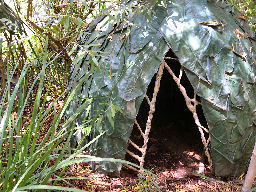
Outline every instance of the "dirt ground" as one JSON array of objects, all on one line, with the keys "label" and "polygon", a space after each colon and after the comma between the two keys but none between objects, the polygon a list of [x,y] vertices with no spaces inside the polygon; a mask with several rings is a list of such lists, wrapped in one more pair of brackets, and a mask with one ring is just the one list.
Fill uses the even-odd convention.
[{"label": "dirt ground", "polygon": [[[80,163],[73,166],[65,176],[87,177],[87,179],[83,179],[70,181],[72,185],[62,184],[62,186],[75,186],[80,189],[91,191],[124,191],[122,192],[135,191],[164,191],[198,192],[215,191],[217,192],[222,191],[239,191],[242,184],[242,178],[219,178],[215,177],[211,174],[206,160],[201,148],[200,143],[189,143],[189,141],[186,137],[186,143],[174,133],[170,133],[174,137],[167,139],[160,134],[150,139],[148,152],[145,161],[145,168],[153,173],[155,175],[145,174],[139,177],[131,170],[123,169],[121,173],[120,177],[110,177],[103,174],[91,171],[89,165]],[[179,137],[185,137],[183,134]]]},{"label": "dirt ground", "polygon": [[[120,191],[125,192],[164,191],[197,192],[218,191],[240,191],[244,177],[236,178],[218,178],[211,174],[207,160],[204,154],[203,148],[198,131],[194,131],[195,127],[191,127],[191,121],[186,121],[177,121],[173,123],[168,122],[168,127],[166,123],[155,121],[150,136],[147,153],[145,160],[145,164],[144,168],[152,172],[154,174],[145,174],[140,177],[136,175],[133,171],[127,169],[123,169],[119,177],[112,177],[96,172],[92,172],[88,164],[76,164],[67,172],[66,177],[87,177],[87,179],[78,179],[70,181],[70,184],[65,183],[61,183],[62,186],[69,186],[94,192],[101,191]],[[135,128],[131,138],[131,139],[141,146],[142,142],[142,138],[138,138],[138,134]],[[137,163],[133,158],[127,155],[126,160]],[[135,151],[130,146],[129,150]]]},{"label": "dirt ground", "polygon": [[[95,192],[98,191],[138,191],[175,191],[190,192],[203,191],[201,192],[210,191],[239,191],[242,184],[241,178],[231,178],[224,181],[224,179],[215,177],[209,172],[208,167],[201,162],[200,157],[196,152],[191,150],[178,155],[172,155],[168,152],[164,152],[153,153],[147,157],[145,168],[146,168],[156,175],[145,174],[141,178],[132,173],[131,171],[123,170],[120,177],[110,177],[96,172],[92,172],[87,164],[76,164],[64,175],[67,177],[87,177],[87,179],[79,179],[70,181],[71,185],[64,183],[60,184],[63,186],[68,186]],[[205,178],[201,176],[193,175],[197,173],[200,173],[206,176]]]}]

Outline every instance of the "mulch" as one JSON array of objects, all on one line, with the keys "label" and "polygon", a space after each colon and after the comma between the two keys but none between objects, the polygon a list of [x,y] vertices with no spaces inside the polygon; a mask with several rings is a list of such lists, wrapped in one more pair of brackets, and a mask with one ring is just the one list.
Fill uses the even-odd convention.
[{"label": "mulch", "polygon": [[[118,191],[122,192],[135,191],[167,191],[195,192],[218,191],[239,191],[242,185],[242,178],[219,178],[212,175],[206,162],[204,156],[200,150],[194,146],[187,146],[187,149],[183,151],[180,149],[185,147],[178,143],[173,146],[166,148],[162,147],[161,149],[157,148],[159,146],[154,146],[154,141],[149,148],[149,152],[146,157],[145,162],[145,168],[154,174],[145,174],[140,176],[140,177],[130,170],[126,169],[122,170],[120,177],[111,177],[98,172],[93,172],[88,164],[80,163],[74,165],[67,170],[69,171],[65,173],[65,177],[88,177],[84,179],[69,180],[70,184],[62,182],[58,185],[73,187],[95,192],[100,191]],[[158,145],[161,146],[161,142],[158,140]],[[162,142],[167,143],[163,139]],[[156,148],[152,150],[152,146]],[[155,140],[151,140],[151,142]]]}]

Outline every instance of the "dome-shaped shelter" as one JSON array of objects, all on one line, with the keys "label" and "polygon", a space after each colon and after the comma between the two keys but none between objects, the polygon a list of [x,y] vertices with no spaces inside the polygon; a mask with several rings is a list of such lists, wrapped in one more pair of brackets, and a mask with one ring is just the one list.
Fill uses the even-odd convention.
[{"label": "dome-shaped shelter", "polygon": [[[111,157],[123,159],[126,153],[128,142],[132,144],[134,148],[140,151],[141,155],[135,155],[132,151],[127,152],[138,159],[142,167],[147,147],[148,137],[155,108],[156,96],[158,91],[163,70],[167,70],[173,78],[184,97],[187,105],[192,114],[201,136],[207,158],[212,164],[212,171],[218,176],[226,176],[239,174],[245,170],[255,142],[255,101],[256,95],[255,82],[255,48],[256,44],[255,35],[240,15],[233,12],[229,6],[220,2],[203,0],[172,0],[163,4],[159,3],[153,9],[153,13],[150,18],[144,13],[139,14],[135,12],[124,21],[109,21],[109,16],[99,16],[88,28],[82,43],[86,45],[94,44],[99,46],[93,47],[90,51],[101,51],[100,56],[93,57],[81,49],[79,55],[86,53],[82,62],[74,63],[68,86],[73,88],[87,72],[91,62],[97,64],[99,69],[94,71],[93,78],[84,86],[90,86],[90,90],[81,88],[76,97],[81,98],[94,97],[93,102],[92,113],[102,108],[101,104],[107,100],[110,107],[114,105],[119,107],[124,111],[116,114],[113,119],[114,123],[107,120],[102,122],[102,129],[92,129],[93,136],[105,131],[107,132],[92,145],[93,154],[100,157]],[[141,130],[135,119],[145,95],[150,107],[148,118],[145,130]],[[144,139],[142,147],[129,139],[135,122]],[[181,83],[182,73],[185,73],[194,90],[194,97],[189,97]],[[100,167],[109,172],[120,170],[121,165],[109,162],[101,162]],[[197,105],[201,105],[207,122],[208,128],[202,126],[197,114]],[[180,73],[174,73],[171,66],[166,64],[168,59],[178,60],[181,66]],[[154,92],[151,98],[146,96],[147,87],[156,73],[157,74]],[[69,108],[68,113],[76,110],[83,102],[79,100],[73,100]],[[165,55],[170,49],[176,57],[171,59]],[[77,123],[81,125],[85,117],[82,113]],[[138,3],[135,1],[130,1],[129,5]],[[209,133],[209,137],[204,135]]]}]

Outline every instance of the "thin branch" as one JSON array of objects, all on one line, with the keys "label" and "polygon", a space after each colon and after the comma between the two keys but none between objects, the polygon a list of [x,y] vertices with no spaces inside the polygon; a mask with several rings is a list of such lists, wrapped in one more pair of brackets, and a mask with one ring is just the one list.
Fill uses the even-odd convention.
[{"label": "thin branch", "polygon": [[140,162],[141,161],[141,157],[135,154],[127,149],[126,152],[131,156],[136,159]]},{"label": "thin branch", "polygon": [[28,0],[28,4],[27,13],[27,18],[29,21],[32,17],[32,8],[33,10],[32,4],[32,0]]},{"label": "thin branch", "polygon": [[145,135],[140,126],[136,119],[135,118],[135,123],[141,134],[144,139]]},{"label": "thin branch", "polygon": [[[156,78],[155,84],[154,91],[152,99],[150,103],[150,108],[148,117],[146,125],[144,141],[144,143],[141,149],[142,154],[140,163],[140,167],[143,168],[146,154],[147,146],[149,138],[149,134],[151,130],[151,124],[155,110],[155,107],[157,95],[159,91],[160,87],[160,82],[162,78],[164,67],[164,63],[166,62],[162,62],[162,63],[159,68]],[[140,173],[141,172],[144,170],[140,169]]]},{"label": "thin branch", "polygon": [[59,52],[63,51],[64,57],[64,58],[69,64],[70,66],[72,62],[72,61],[67,52],[65,47],[60,43],[61,42],[57,40],[48,32],[49,33],[45,33],[45,31],[34,23],[33,21],[28,20],[29,24],[35,29],[39,31],[42,34],[44,34],[48,36],[50,41],[49,40],[49,45],[55,50],[58,52]]},{"label": "thin branch", "polygon": [[148,104],[150,105],[151,102],[148,96],[146,94],[145,97],[147,101]]},{"label": "thin branch", "polygon": [[178,58],[168,57],[164,57],[165,60],[174,60],[178,61]]},{"label": "thin branch", "polygon": [[132,166],[127,164],[122,164],[129,169],[130,169],[136,172],[138,172],[140,171],[136,168]]},{"label": "thin branch", "polygon": [[141,152],[141,148],[131,140],[130,139],[128,140],[131,145],[139,151]]}]

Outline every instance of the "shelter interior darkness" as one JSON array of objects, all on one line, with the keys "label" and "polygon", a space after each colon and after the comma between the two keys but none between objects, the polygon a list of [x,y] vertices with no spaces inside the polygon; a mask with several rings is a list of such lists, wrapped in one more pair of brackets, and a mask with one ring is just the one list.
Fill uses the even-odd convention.
[{"label": "shelter interior darkness", "polygon": [[[168,170],[173,171],[172,176],[180,177],[193,172],[197,172],[200,165],[205,164],[206,159],[204,155],[203,147],[198,129],[194,121],[192,114],[187,107],[183,96],[168,71],[165,68],[161,82],[160,89],[158,93],[156,105],[156,110],[152,121],[152,125],[145,163],[145,169],[153,169],[155,171],[164,171]],[[149,106],[144,98],[137,116],[137,120],[143,130],[145,127],[148,115]],[[184,72],[181,82],[186,89],[188,96],[192,98],[194,93],[193,87],[191,85]],[[180,63],[175,60],[166,60],[166,61],[176,75],[178,76],[180,68]],[[136,141],[141,146],[143,143],[143,139],[139,136],[139,132],[135,126],[134,126],[131,139]],[[202,111],[201,106],[198,106],[197,111],[200,121],[203,126],[208,127]],[[147,91],[147,94],[151,100],[153,93],[156,76],[151,81]],[[166,57],[176,57],[170,50]],[[129,149],[140,155],[139,152],[132,150],[132,146],[128,146]],[[128,156],[126,160],[131,160]]]}]

